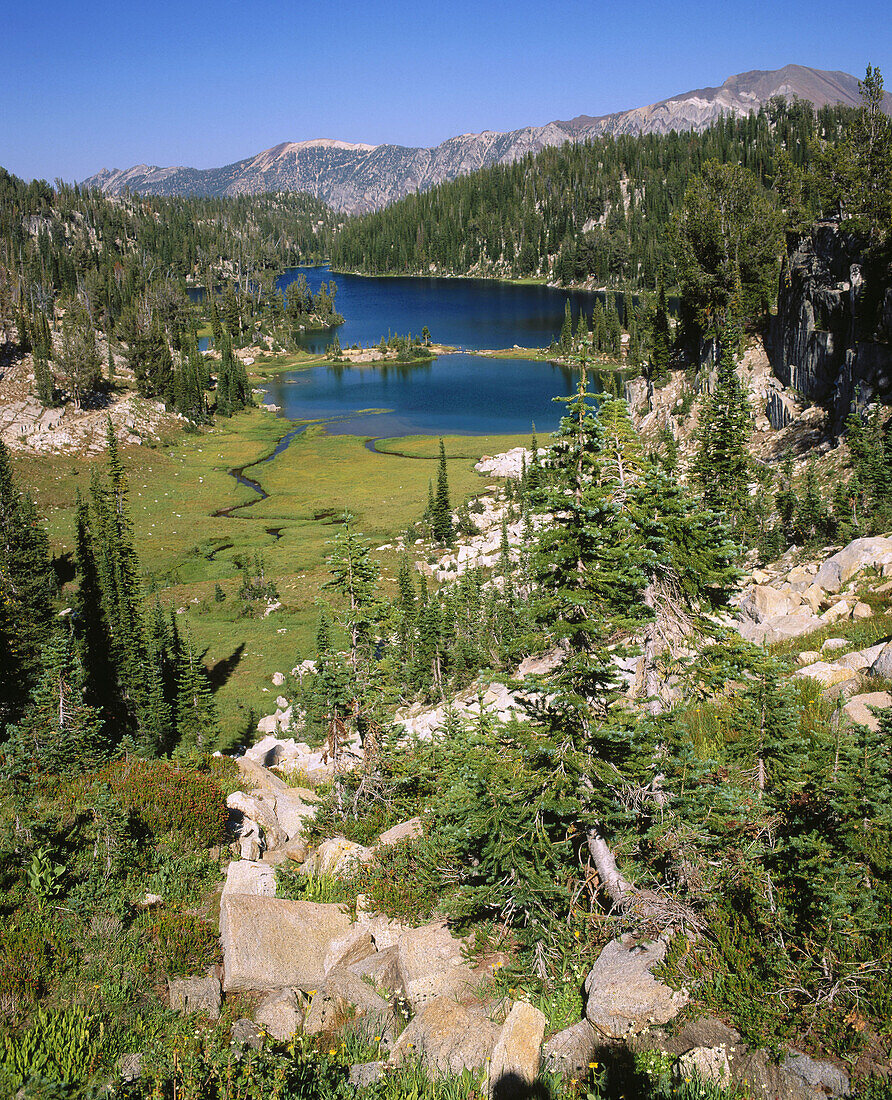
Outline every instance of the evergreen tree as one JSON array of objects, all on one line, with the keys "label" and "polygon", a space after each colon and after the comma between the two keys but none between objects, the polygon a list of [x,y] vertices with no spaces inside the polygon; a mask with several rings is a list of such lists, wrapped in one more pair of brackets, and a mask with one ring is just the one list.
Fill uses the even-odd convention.
[{"label": "evergreen tree", "polygon": [[451,542],[453,537],[453,528],[452,513],[449,494],[447,464],[444,443],[441,437],[439,441],[439,460],[436,493],[434,498],[431,519],[432,532],[433,536],[438,542],[445,543]]},{"label": "evergreen tree", "polygon": [[376,587],[381,573],[379,564],[370,558],[370,549],[368,541],[351,529],[349,515],[345,515],[344,527],[330,544],[332,548],[327,559],[330,577],[323,585],[323,590],[336,592],[344,599],[346,606],[342,614],[342,621],[350,639],[349,662],[353,677],[359,681],[361,672],[367,677],[369,663],[373,656],[374,628],[382,611]]},{"label": "evergreen tree", "polygon": [[56,586],[46,533],[39,521],[33,500],[16,486],[8,450],[0,440],[0,606],[0,620],[2,624],[4,659],[0,664],[0,727],[17,718],[35,683],[44,648],[50,636],[53,622],[52,601]]},{"label": "evergreen tree", "polygon": [[661,381],[668,376],[671,344],[670,325],[664,283],[661,278],[658,285],[657,304],[652,323],[650,366],[650,377],[656,381]]},{"label": "evergreen tree", "polygon": [[559,346],[562,353],[567,354],[571,353],[573,342],[572,311],[570,301],[568,298],[565,302],[565,309],[563,322],[559,340]]},{"label": "evergreen tree", "polygon": [[43,671],[26,714],[13,729],[6,747],[7,767],[16,773],[64,776],[73,776],[93,769],[101,762],[107,752],[101,719],[97,711],[83,701],[83,670],[78,659],[75,642],[70,633],[66,631],[53,636],[42,654]]},{"label": "evergreen tree", "polygon": [[715,387],[703,404],[698,435],[698,449],[694,465],[694,474],[701,486],[704,501],[711,509],[724,512],[738,531],[745,526],[750,510],[749,483],[749,460],[746,445],[751,431],[751,413],[746,394],[737,373],[733,346],[730,339],[723,344]]},{"label": "evergreen tree", "polygon": [[826,509],[817,486],[817,473],[813,457],[807,465],[805,479],[802,494],[797,506],[794,523],[796,538],[803,545],[812,545],[824,543],[827,534],[828,518]]},{"label": "evergreen tree", "polygon": [[175,702],[177,754],[184,755],[209,752],[218,740],[220,732],[213,696],[205,667],[199,659],[189,638],[185,636],[179,647]]}]

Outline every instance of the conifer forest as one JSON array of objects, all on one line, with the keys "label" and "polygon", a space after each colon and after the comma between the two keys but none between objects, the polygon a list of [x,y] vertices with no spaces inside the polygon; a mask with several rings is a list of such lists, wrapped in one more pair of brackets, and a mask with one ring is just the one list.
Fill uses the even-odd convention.
[{"label": "conifer forest", "polygon": [[[40,1100],[405,1100],[719,1100],[723,1097],[892,1097],[892,118],[882,111],[883,75],[868,65],[858,108],[775,99],[748,116],[726,116],[700,132],[603,136],[460,176],[368,214],[346,217],[308,195],[282,192],[219,198],[139,196],[0,176],[0,1097]],[[537,355],[570,378],[553,433],[363,439],[337,433],[333,418],[292,423],[263,401],[272,380],[312,370],[432,372],[454,350],[410,334],[342,348],[338,273],[540,280],[563,291],[598,291],[590,311],[567,306],[562,328]],[[518,349],[495,349],[509,390]],[[329,341],[325,355],[308,350],[308,332]],[[314,264],[334,272],[313,291]]]}]

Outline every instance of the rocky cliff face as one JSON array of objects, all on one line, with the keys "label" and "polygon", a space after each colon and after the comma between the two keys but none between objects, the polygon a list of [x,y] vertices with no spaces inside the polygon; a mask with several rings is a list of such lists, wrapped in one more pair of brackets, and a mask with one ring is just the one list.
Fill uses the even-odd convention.
[{"label": "rocky cliff face", "polygon": [[[508,164],[546,147],[611,134],[665,133],[675,130],[702,130],[723,114],[747,115],[775,96],[806,99],[818,106],[839,103],[852,106],[859,102],[858,80],[849,74],[790,65],[776,71],[754,71],[729,77],[721,86],[688,91],[648,106],[598,117],[580,115],[572,120],[522,128],[508,133],[490,131],[453,137],[433,148],[413,148],[390,144],[375,146],[324,140],[284,143],[249,158],[214,170],[138,165],[126,170],[104,170],[83,182],[113,195],[125,190],[164,195],[220,195],[255,194],[267,191],[305,191],[347,213],[361,213],[384,206],[410,193],[429,189],[438,183],[495,164]],[[886,94],[886,109],[892,114],[892,96]]]},{"label": "rocky cliff face", "polygon": [[772,318],[767,346],[774,374],[781,383],[828,410],[832,430],[839,432],[854,402],[861,407],[875,400],[892,400],[892,272],[888,258],[867,257],[861,241],[841,231],[835,222],[819,222],[802,236],[789,240],[787,257],[781,271],[777,315]]}]

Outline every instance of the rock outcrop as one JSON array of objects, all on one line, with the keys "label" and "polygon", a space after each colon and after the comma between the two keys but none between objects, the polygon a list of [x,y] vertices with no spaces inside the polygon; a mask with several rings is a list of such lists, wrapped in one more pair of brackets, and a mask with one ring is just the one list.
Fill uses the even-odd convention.
[{"label": "rock outcrop", "polygon": [[341,906],[246,895],[231,894],[221,899],[220,930],[224,961],[223,987],[226,992],[263,990],[270,991],[285,988],[314,990],[323,984],[329,970],[338,963],[343,952],[332,950],[351,932],[351,919]]},{"label": "rock outcrop", "polygon": [[836,222],[819,222],[805,234],[789,239],[787,256],[780,278],[777,315],[772,319],[767,347],[775,375],[783,384],[830,411],[832,431],[839,432],[854,402],[862,406],[874,400],[888,400],[892,392],[892,291],[888,271],[871,270],[865,261],[864,242],[840,230]]}]

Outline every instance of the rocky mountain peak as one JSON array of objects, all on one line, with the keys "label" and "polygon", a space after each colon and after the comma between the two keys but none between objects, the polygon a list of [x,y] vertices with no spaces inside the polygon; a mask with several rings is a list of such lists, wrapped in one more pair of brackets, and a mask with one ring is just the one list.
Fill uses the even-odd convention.
[{"label": "rocky mountain peak", "polygon": [[[125,170],[103,170],[82,182],[114,195],[126,190],[167,195],[230,195],[271,191],[305,191],[343,211],[357,213],[379,208],[413,192],[426,190],[443,181],[495,164],[508,164],[546,147],[611,134],[666,133],[672,130],[703,130],[722,114],[748,114],[776,96],[808,100],[818,107],[838,103],[852,107],[859,103],[858,78],[844,72],[820,70],[793,64],[771,71],[754,70],[729,77],[723,84],[681,93],[649,105],[601,116],[579,115],[573,119],[526,127],[507,133],[487,131],[457,135],[432,148],[414,148],[391,144],[373,145],[329,139],[284,142],[248,158],[217,169],[137,165]],[[886,109],[892,115],[892,95],[885,94]]]}]

